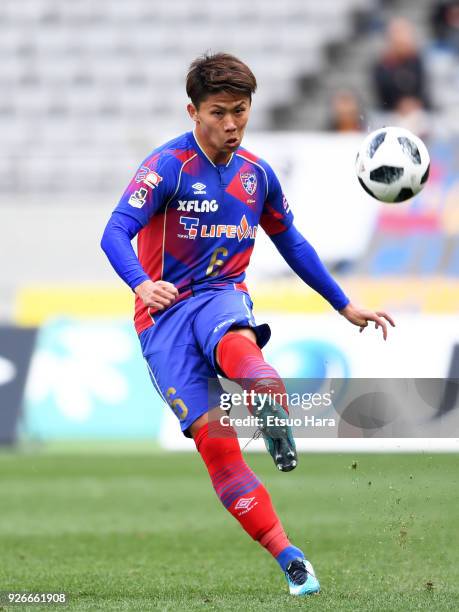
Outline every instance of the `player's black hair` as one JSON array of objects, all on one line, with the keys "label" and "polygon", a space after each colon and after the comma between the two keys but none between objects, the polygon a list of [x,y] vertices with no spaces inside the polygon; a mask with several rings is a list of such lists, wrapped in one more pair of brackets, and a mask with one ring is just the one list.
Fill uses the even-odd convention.
[{"label": "player's black hair", "polygon": [[238,94],[251,98],[257,87],[256,79],[250,68],[235,56],[225,53],[210,54],[206,53],[193,61],[189,69],[186,80],[186,90],[189,97],[196,108],[210,95],[222,92]]}]

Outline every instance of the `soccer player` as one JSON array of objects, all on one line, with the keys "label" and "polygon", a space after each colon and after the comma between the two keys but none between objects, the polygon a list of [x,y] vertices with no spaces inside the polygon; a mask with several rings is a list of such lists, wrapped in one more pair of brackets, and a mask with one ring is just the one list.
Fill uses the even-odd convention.
[{"label": "soccer player", "polygon": [[[135,292],[135,325],[154,386],[178,417],[184,435],[193,438],[221,502],[253,539],[258,541],[277,561],[286,575],[291,595],[319,593],[320,585],[303,551],[290,543],[264,486],[245,463],[235,432],[209,417],[215,407],[208,399],[208,380],[222,375],[230,379],[243,379],[256,395],[286,392],[278,372],[265,361],[261,350],[271,337],[268,324],[257,325],[252,314],[252,302],[244,280],[259,224],[290,266],[302,280],[322,295],[339,313],[362,330],[372,321],[387,335],[386,321],[394,323],[387,313],[366,311],[353,305],[327,271],[312,247],[293,225],[293,215],[275,173],[265,161],[241,147],[257,82],[252,72],[243,62],[228,54],[220,53],[195,59],[187,75],[188,112],[196,128],[157,148],[143,161],[108,222],[101,244],[116,272]],[[251,410],[261,419],[261,433],[278,469],[288,472],[297,465],[295,444],[289,427],[267,427],[269,414],[286,417],[289,406],[268,402],[262,409],[255,403]],[[138,234],[138,257],[130,241]]]}]

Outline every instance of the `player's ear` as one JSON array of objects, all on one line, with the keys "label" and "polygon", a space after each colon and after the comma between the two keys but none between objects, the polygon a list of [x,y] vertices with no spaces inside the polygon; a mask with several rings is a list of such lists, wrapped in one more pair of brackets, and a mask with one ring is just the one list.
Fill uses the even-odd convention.
[{"label": "player's ear", "polygon": [[193,103],[189,103],[187,106],[187,110],[190,117],[193,121],[197,122],[197,110]]}]

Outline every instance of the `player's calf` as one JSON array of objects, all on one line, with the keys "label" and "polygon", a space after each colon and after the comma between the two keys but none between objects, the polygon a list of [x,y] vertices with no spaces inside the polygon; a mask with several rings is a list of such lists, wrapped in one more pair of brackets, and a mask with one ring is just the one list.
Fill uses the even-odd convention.
[{"label": "player's calf", "polygon": [[278,562],[284,572],[293,560],[304,557],[302,551],[291,544],[276,513],[267,490],[243,459],[236,433],[233,428],[224,427],[216,420],[203,425],[198,431],[193,432],[195,444],[205,463],[215,490],[223,505],[238,521],[242,527],[252,538],[260,543]]},{"label": "player's calf", "polygon": [[284,471],[291,471],[296,467],[298,462],[295,444],[291,427],[288,423],[288,406],[286,389],[281,378],[275,369],[264,360],[261,350],[254,341],[241,333],[229,332],[220,341],[217,348],[217,357],[218,363],[222,370],[229,378],[237,379],[246,390],[255,394],[257,398],[254,405],[250,407],[251,412],[261,421],[260,430],[267,448],[279,470]]}]

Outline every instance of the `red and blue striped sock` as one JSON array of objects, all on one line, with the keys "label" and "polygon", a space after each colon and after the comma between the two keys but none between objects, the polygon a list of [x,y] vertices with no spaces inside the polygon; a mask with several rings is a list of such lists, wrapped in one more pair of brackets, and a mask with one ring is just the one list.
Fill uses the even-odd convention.
[{"label": "red and blue striped sock", "polygon": [[241,385],[249,392],[253,390],[257,393],[270,395],[274,394],[288,414],[288,401],[285,386],[278,372],[264,360],[261,349],[249,338],[241,334],[231,332],[224,335],[217,346],[217,359],[220,367],[226,376],[231,379],[237,379],[241,381]]},{"label": "red and blue striped sock", "polygon": [[304,557],[303,552],[291,545],[272,504],[268,491],[245,462],[241,453],[238,440],[234,429],[226,426],[222,426],[217,422],[212,422],[200,428],[194,437],[196,446],[206,465],[214,488],[223,505],[238,521],[244,530],[270,552],[284,570],[290,561],[298,557]]}]

